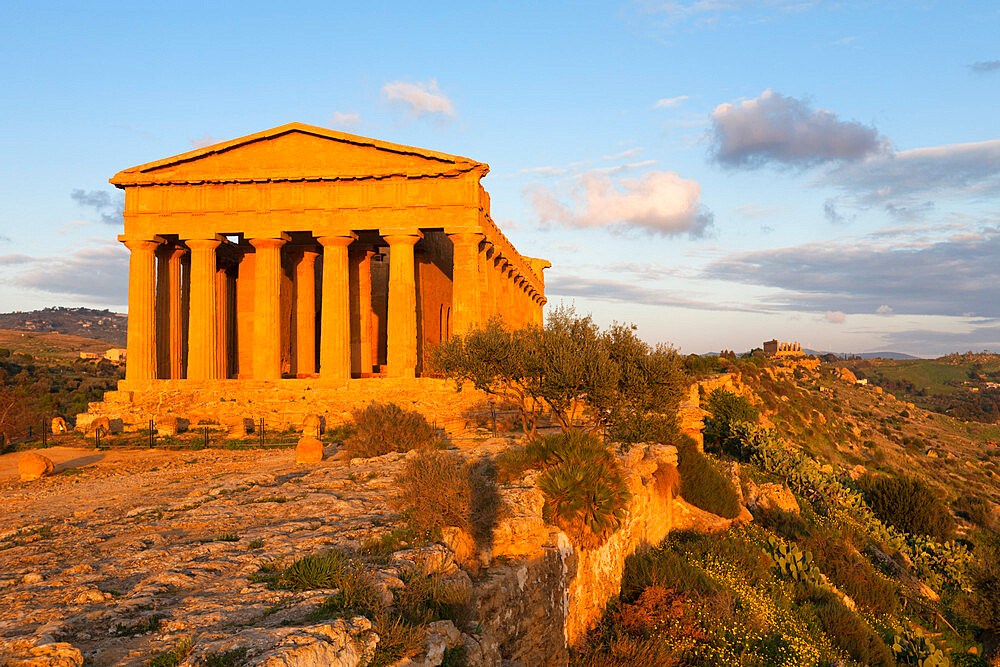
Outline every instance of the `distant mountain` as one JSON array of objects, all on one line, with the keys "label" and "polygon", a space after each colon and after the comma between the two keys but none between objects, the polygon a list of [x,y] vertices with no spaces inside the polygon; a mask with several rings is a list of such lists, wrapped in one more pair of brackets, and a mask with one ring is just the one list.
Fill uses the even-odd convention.
[{"label": "distant mountain", "polygon": [[[873,359],[880,358],[894,360],[903,360],[918,359],[922,358],[907,354],[890,351],[880,351],[876,352],[854,353],[832,353],[841,358],[848,357],[857,357],[863,359]],[[829,353],[814,350],[804,349],[803,352],[817,356],[822,356]]]},{"label": "distant mountain", "polygon": [[106,341],[111,346],[125,347],[126,341],[127,315],[106,310],[98,310],[80,307],[75,308],[51,307],[40,310],[0,313],[0,329],[37,332],[38,333],[59,333]]}]

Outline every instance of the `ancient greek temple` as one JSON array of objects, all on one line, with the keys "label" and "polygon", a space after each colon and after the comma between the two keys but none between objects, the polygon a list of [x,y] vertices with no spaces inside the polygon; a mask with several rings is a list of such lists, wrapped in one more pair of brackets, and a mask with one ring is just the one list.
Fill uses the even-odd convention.
[{"label": "ancient greek temple", "polygon": [[133,389],[150,380],[201,380],[307,378],[414,377],[426,373],[425,360],[433,345],[497,315],[513,328],[542,322],[545,260],[521,256],[491,219],[489,195],[480,183],[489,166],[469,159],[294,123],[121,171],[110,182],[125,191],[125,230],[119,239],[129,250],[127,383]]}]

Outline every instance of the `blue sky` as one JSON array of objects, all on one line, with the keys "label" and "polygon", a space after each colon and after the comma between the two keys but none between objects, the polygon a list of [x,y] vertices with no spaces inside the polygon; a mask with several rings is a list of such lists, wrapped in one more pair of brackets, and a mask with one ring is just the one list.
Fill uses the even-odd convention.
[{"label": "blue sky", "polygon": [[549,303],[572,303],[601,322],[632,321],[647,340],[671,342],[686,352],[749,348],[773,337],[836,352],[896,349],[922,355],[1000,347],[1000,7],[994,2],[825,2],[821,0],[718,0],[605,3],[191,3],[5,2],[0,11],[0,311],[69,304],[124,309],[127,253],[114,239],[121,227],[118,193],[106,180],[121,169],[294,121],[466,156],[488,163],[493,216],[523,254],[546,257]]}]

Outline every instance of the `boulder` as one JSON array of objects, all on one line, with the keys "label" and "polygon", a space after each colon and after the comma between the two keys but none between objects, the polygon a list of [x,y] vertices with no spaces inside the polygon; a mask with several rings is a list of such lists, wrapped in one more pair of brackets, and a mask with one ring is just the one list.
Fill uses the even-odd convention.
[{"label": "boulder", "polygon": [[836,376],[841,380],[853,384],[857,383],[857,378],[855,374],[850,370],[846,368],[839,368],[835,370]]},{"label": "boulder", "polygon": [[67,432],[67,425],[65,419],[61,417],[56,417],[52,419],[51,426],[51,432],[54,434],[63,434]]},{"label": "boulder", "polygon": [[44,476],[49,475],[54,471],[54,465],[52,461],[46,457],[36,453],[28,453],[21,457],[18,463],[18,470],[22,481],[29,481],[38,479]]},{"label": "boulder", "polygon": [[783,484],[771,483],[763,483],[756,487],[755,497],[747,500],[755,507],[765,510],[775,510],[799,514],[800,508],[794,496],[789,488]]},{"label": "boulder", "polygon": [[296,463],[316,463],[322,461],[324,457],[324,445],[318,438],[305,436],[300,439],[296,447]]},{"label": "boulder", "polygon": [[325,425],[325,421],[323,417],[317,414],[310,414],[305,416],[302,425],[302,435],[317,438],[322,434]]},{"label": "boulder", "polygon": [[83,658],[80,650],[65,642],[53,642],[34,647],[30,651],[30,658],[18,664],[28,667],[78,667],[84,664]]}]

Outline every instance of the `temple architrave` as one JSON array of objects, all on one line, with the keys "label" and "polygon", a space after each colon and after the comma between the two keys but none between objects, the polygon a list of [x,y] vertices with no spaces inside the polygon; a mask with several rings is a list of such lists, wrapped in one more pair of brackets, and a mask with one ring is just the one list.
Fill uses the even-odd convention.
[{"label": "temple architrave", "polygon": [[541,324],[546,262],[520,255],[490,218],[490,197],[480,183],[489,166],[464,158],[294,123],[121,171],[110,182],[125,191],[125,233],[118,238],[130,249],[127,378],[130,384],[159,379],[271,379],[284,378],[413,377],[421,374],[428,351],[441,340],[464,331],[497,314],[510,325]]},{"label": "temple architrave", "polygon": [[105,401],[122,403],[124,394],[161,389],[230,387],[267,380],[267,386],[301,387],[304,378],[310,388],[345,386],[351,378],[421,378],[429,351],[442,340],[498,315],[512,328],[542,323],[545,260],[522,256],[490,218],[490,197],[480,182],[490,167],[470,159],[295,123],[120,171],[109,182],[125,191],[124,232],[118,239],[130,250],[126,379]]}]

